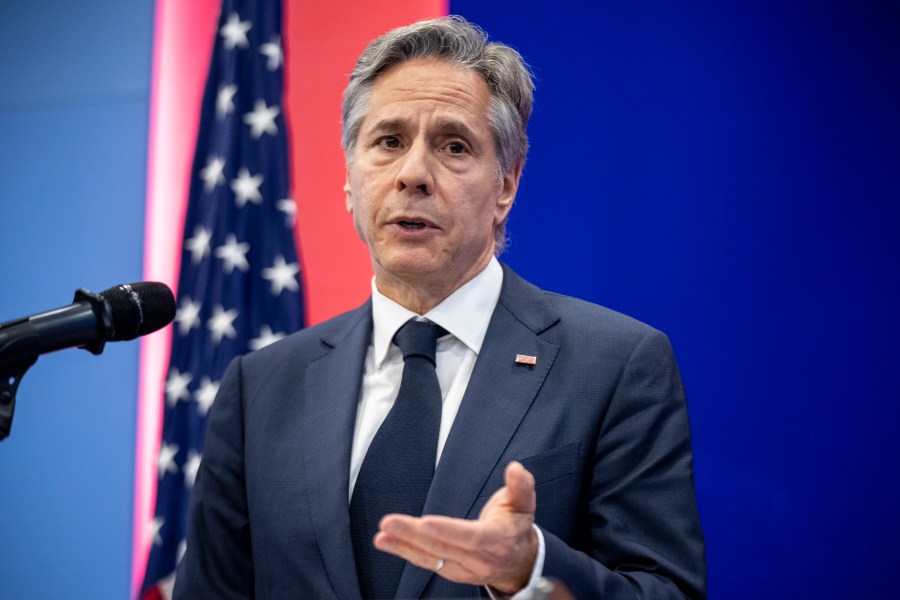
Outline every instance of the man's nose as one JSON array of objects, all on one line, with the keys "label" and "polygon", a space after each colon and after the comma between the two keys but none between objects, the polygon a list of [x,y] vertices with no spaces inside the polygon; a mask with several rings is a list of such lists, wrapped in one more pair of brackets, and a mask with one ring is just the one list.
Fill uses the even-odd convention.
[{"label": "man's nose", "polygon": [[416,141],[404,154],[400,161],[400,165],[395,180],[395,186],[398,191],[407,190],[417,190],[427,195],[431,195],[434,190],[433,159],[425,143],[420,143]]}]

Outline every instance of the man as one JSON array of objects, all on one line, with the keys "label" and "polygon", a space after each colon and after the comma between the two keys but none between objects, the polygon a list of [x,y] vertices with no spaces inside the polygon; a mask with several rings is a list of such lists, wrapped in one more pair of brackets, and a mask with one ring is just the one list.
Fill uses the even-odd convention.
[{"label": "man", "polygon": [[[539,290],[496,261],[525,160],[533,83],[516,51],[487,41],[482,31],[456,17],[418,23],[383,35],[364,50],[345,93],[343,120],[347,165],[346,202],[359,236],[369,247],[374,273],[372,299],[361,307],[234,362],[229,369],[212,412],[203,461],[194,490],[187,550],[177,575],[175,597],[224,598],[499,597],[530,591],[539,576],[560,579],[577,598],[705,598],[704,549],[694,497],[688,421],[680,378],[667,338],[658,331],[601,307]],[[431,337],[409,352],[408,336],[427,330]]]}]

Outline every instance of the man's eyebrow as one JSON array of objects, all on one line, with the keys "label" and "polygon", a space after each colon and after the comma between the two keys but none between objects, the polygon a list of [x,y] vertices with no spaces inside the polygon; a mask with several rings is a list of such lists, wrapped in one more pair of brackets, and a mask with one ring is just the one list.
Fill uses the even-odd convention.
[{"label": "man's eyebrow", "polygon": [[[476,140],[476,136],[473,130],[463,122],[455,119],[439,120],[435,125],[435,130],[442,135],[453,135],[461,137],[474,143]],[[398,118],[394,119],[383,119],[375,123],[367,131],[368,135],[379,133],[383,134],[400,132],[406,130],[412,127],[411,120],[404,118]]]},{"label": "man's eyebrow", "polygon": [[370,133],[379,132],[383,133],[396,131],[404,129],[409,125],[409,119],[398,118],[396,119],[384,119],[374,124],[369,131]]},{"label": "man's eyebrow", "polygon": [[474,137],[473,131],[463,122],[455,120],[445,120],[437,123],[437,130],[444,134],[457,135],[469,139]]}]

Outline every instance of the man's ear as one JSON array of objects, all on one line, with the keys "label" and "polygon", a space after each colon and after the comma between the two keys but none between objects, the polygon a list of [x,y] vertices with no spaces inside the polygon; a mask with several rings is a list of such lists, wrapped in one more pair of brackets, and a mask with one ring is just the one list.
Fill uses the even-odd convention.
[{"label": "man's ear", "polygon": [[495,218],[495,225],[503,222],[506,218],[512,206],[516,196],[522,171],[523,165],[520,163],[513,168],[509,173],[504,174],[501,183],[502,188],[497,200]]},{"label": "man's ear", "polygon": [[345,192],[345,205],[348,212],[352,215],[353,211],[352,188],[350,182],[350,171],[348,166],[346,172],[346,176],[345,183],[343,187],[343,191]]}]

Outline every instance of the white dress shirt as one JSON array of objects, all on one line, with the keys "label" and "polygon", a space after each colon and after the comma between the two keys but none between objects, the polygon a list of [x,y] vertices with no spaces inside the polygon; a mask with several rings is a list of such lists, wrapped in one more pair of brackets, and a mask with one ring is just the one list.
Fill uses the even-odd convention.
[{"label": "white dress shirt", "polygon": [[[492,258],[487,267],[422,317],[381,294],[372,279],[373,336],[366,355],[363,380],[353,439],[348,497],[352,498],[353,490],[365,455],[377,431],[389,413],[399,392],[404,362],[400,349],[391,342],[397,330],[411,318],[426,319],[444,328],[449,333],[438,340],[436,348],[436,371],[442,395],[442,414],[435,463],[438,463],[472,373],[493,313],[499,298],[503,280],[503,273],[497,258]],[[526,595],[541,576],[544,559],[544,541],[540,530],[535,526],[539,543],[538,557],[528,586],[513,598]]]}]

